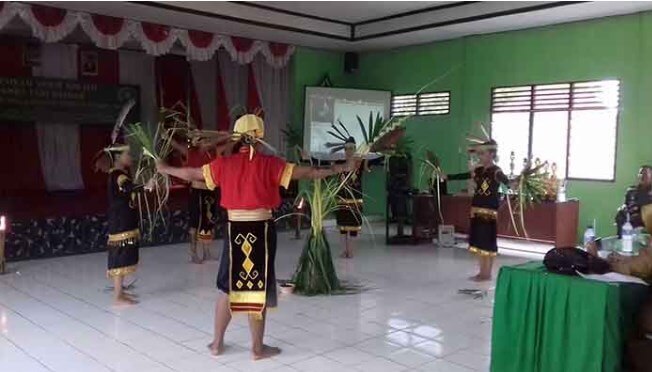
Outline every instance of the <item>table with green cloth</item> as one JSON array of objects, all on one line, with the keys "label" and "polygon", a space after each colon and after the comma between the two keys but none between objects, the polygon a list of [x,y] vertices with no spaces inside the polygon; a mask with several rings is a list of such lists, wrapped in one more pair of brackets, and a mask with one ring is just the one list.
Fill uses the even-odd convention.
[{"label": "table with green cloth", "polygon": [[648,287],[638,284],[601,282],[580,277],[566,276],[547,272],[541,261],[502,267],[498,276],[494,308],[492,336],[491,372],[617,372],[622,370],[622,358],[627,335],[635,324],[635,314],[648,292]]}]

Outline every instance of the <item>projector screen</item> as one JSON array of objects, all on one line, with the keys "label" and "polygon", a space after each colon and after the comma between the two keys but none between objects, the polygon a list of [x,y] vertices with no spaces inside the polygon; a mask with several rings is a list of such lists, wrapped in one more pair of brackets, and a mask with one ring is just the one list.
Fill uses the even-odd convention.
[{"label": "projector screen", "polygon": [[332,125],[341,122],[355,139],[358,145],[364,142],[364,137],[356,116],[360,117],[367,128],[370,111],[375,119],[378,112],[384,118],[389,118],[391,92],[386,91],[316,87],[306,87],[305,96],[304,121],[304,149],[317,159],[335,160],[344,158],[343,150],[332,155],[330,149],[325,146],[327,142],[339,142],[339,140],[327,132],[332,130]]}]

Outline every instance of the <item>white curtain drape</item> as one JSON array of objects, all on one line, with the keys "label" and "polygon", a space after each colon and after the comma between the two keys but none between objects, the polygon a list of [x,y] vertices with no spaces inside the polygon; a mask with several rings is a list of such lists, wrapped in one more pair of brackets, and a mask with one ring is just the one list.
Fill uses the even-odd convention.
[{"label": "white curtain drape", "polygon": [[[40,159],[44,180],[48,191],[84,189],[84,185],[81,170],[81,162],[79,128],[78,124],[50,122],[36,122],[36,129]],[[39,77],[76,80],[78,76],[77,69],[77,46],[64,44],[41,44],[41,64],[33,69],[33,75]]]},{"label": "white curtain drape", "polygon": [[217,128],[216,117],[216,81],[217,67],[214,59],[202,62],[196,61],[190,61],[190,65],[196,93],[198,98],[203,126],[204,129],[213,130]]},{"label": "white curtain drape", "polygon": [[[246,109],[247,105],[248,69],[248,65],[241,65],[233,61],[230,56],[226,51],[221,50],[217,52],[218,59],[219,71],[224,87],[227,102],[230,113],[237,108],[242,108]],[[232,123],[234,118],[232,117]]]},{"label": "white curtain drape", "polygon": [[282,131],[287,128],[289,117],[289,107],[290,75],[287,66],[280,68],[275,68],[271,66],[261,57],[257,56],[252,63],[253,71],[257,89],[265,115],[265,135],[268,142],[278,150],[281,154],[285,153],[285,143]]},{"label": "white curtain drape", "polygon": [[158,120],[158,111],[155,93],[155,76],[154,57],[144,53],[124,50],[119,50],[119,64],[120,84],[135,85],[139,87],[140,91],[140,113],[141,121],[151,126],[155,126]]}]

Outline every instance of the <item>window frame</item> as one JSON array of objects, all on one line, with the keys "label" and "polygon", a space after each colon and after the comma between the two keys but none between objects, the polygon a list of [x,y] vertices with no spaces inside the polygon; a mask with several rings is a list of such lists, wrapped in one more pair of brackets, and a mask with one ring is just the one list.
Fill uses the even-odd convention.
[{"label": "window frame", "polygon": [[[489,108],[490,118],[490,135],[493,131],[493,114],[502,112],[494,112],[494,93],[496,89],[530,87],[530,109],[507,111],[505,112],[514,112],[529,113],[528,157],[531,158],[532,154],[534,119],[535,112],[558,111],[567,111],[566,155],[565,180],[574,181],[583,181],[607,183],[615,183],[616,178],[618,155],[618,141],[620,133],[620,119],[622,99],[622,80],[619,78],[605,78],[598,80],[593,79],[587,80],[559,81],[551,82],[545,82],[496,86],[492,86],[490,90]],[[605,179],[574,177],[569,177],[569,156],[571,143],[570,138],[572,125],[572,115],[573,111],[586,111],[591,109],[579,109],[573,110],[573,88],[575,84],[588,83],[599,83],[606,81],[618,81],[618,104],[616,108],[616,116],[614,146],[613,171],[613,175],[611,179]],[[535,101],[535,86],[553,85],[554,84],[569,84],[569,105],[567,110],[538,110],[534,109]]]},{"label": "window frame", "polygon": [[[431,91],[425,92],[411,93],[395,94],[393,91],[390,101],[390,116],[392,117],[397,116],[395,117],[417,116],[421,117],[434,116],[447,116],[451,114],[452,92],[449,90],[443,90],[439,91]],[[420,114],[421,106],[421,95],[438,94],[447,94],[447,112],[438,114],[436,113],[424,114]],[[394,97],[400,97],[403,96],[415,96],[416,102],[415,109],[415,113],[411,115],[395,115],[393,111],[393,107]]]}]

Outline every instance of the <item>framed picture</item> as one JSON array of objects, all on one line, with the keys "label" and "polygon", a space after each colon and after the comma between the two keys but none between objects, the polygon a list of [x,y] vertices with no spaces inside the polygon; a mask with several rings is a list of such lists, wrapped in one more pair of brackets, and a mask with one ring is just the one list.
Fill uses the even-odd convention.
[{"label": "framed picture", "polygon": [[80,56],[80,67],[82,76],[98,76],[98,53],[95,51],[81,51]]}]

